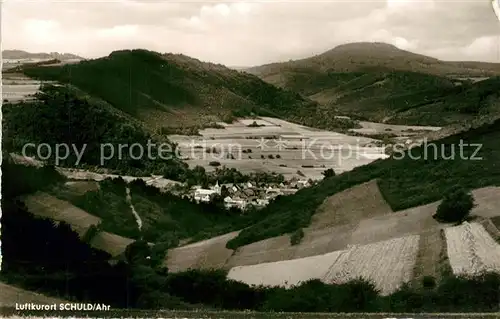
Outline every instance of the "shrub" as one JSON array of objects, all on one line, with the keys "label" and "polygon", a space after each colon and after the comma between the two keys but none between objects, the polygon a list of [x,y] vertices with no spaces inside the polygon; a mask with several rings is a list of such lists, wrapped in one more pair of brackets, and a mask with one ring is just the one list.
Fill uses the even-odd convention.
[{"label": "shrub", "polygon": [[469,215],[471,211],[474,206],[474,199],[471,193],[464,190],[464,189],[458,187],[454,188],[445,195],[440,205],[438,206],[436,214],[432,217],[441,222],[462,222]]},{"label": "shrub", "polygon": [[217,161],[211,161],[209,164],[210,166],[217,167],[221,165],[221,163]]},{"label": "shrub", "polygon": [[277,154],[276,157],[278,159],[282,158],[281,157],[281,155]]},{"label": "shrub", "polygon": [[431,289],[435,287],[436,285],[436,281],[434,277],[430,276],[424,276],[422,280],[422,285],[424,288]]},{"label": "shrub", "polygon": [[335,175],[335,171],[332,168],[328,169],[321,173],[323,174],[324,178],[334,177]]},{"label": "shrub", "polygon": [[301,228],[297,230],[290,236],[290,242],[292,246],[299,244],[304,236],[304,233],[302,228]]},{"label": "shrub", "polygon": [[271,153],[270,155],[268,155],[269,160],[270,159],[274,159],[274,157]]}]

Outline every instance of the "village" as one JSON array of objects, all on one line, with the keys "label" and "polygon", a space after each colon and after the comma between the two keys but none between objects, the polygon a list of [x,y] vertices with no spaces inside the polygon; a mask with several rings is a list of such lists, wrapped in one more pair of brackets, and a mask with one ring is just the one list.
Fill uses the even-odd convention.
[{"label": "village", "polygon": [[295,178],[278,184],[273,183],[257,185],[255,182],[239,183],[227,183],[219,185],[217,181],[215,185],[204,188],[198,185],[191,187],[186,197],[190,198],[200,203],[201,202],[207,203],[211,202],[216,198],[222,198],[226,209],[235,208],[245,210],[250,207],[261,208],[269,204],[270,201],[280,196],[287,196],[295,193],[300,189],[312,186],[315,182],[311,180],[300,180]]}]

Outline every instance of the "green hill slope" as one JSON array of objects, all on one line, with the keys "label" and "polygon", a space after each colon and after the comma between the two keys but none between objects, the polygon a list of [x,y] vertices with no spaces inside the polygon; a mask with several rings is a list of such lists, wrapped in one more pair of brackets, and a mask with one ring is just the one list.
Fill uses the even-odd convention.
[{"label": "green hill slope", "polygon": [[[102,99],[117,108],[157,128],[170,127],[191,127],[212,125],[217,121],[230,120],[235,116],[244,116],[254,114],[274,116],[309,125],[317,123],[325,123],[322,114],[317,112],[316,103],[293,92],[281,89],[267,83],[252,75],[227,68],[221,65],[206,63],[183,55],[161,54],[144,50],[114,51],[107,57],[71,65],[31,68],[23,70],[28,76],[44,80],[54,80],[75,86],[91,95]],[[335,127],[335,121],[332,117],[331,127]]]},{"label": "green hill slope", "polygon": [[[473,84],[464,79],[472,77],[488,77],[500,74],[500,64],[473,62],[447,62],[402,50],[390,45],[381,43],[354,43],[337,47],[327,52],[310,58],[282,63],[270,64],[246,70],[272,84],[298,92],[320,103],[324,109],[332,113],[339,113],[373,121],[385,121],[395,124],[442,126],[477,117],[480,107],[482,115],[489,110],[483,106],[492,102],[485,97],[492,95],[497,102],[500,83],[496,77],[486,83],[484,81]],[[481,95],[480,102],[476,99]]]},{"label": "green hill slope", "polygon": [[[498,143],[500,136],[500,119],[492,124],[460,134],[448,137],[403,153],[399,152],[389,159],[380,160],[334,177],[327,178],[315,186],[298,191],[295,195],[280,198],[264,208],[262,215],[266,217],[243,231],[235,238],[228,242],[228,247],[233,249],[254,242],[288,233],[309,225],[312,216],[325,199],[332,195],[356,185],[376,179],[384,197],[394,211],[426,204],[441,199],[448,189],[456,185],[472,189],[492,185],[500,185],[500,147]],[[463,146],[463,156],[460,155],[460,141],[470,146]],[[448,159],[453,151],[455,155],[452,159]]]},{"label": "green hill slope", "polygon": [[454,81],[446,78],[419,73],[396,71],[380,71],[350,74],[330,75],[337,78],[352,77],[349,81],[342,82],[334,87],[319,92],[310,97],[330,108],[336,109],[339,113],[356,116],[378,122],[386,122],[394,124],[444,126],[466,120],[470,120],[480,115],[498,113],[498,108],[494,107],[500,100],[500,77],[495,77],[475,83]]}]

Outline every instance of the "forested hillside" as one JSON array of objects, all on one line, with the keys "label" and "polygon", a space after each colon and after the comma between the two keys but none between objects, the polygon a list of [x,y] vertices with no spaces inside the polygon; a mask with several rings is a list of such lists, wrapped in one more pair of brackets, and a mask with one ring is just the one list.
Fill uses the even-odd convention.
[{"label": "forested hillside", "polygon": [[167,131],[174,127],[180,130],[195,127],[214,126],[217,121],[231,121],[236,116],[263,115],[279,117],[311,126],[327,128],[335,128],[346,125],[345,121],[341,122],[332,116],[325,119],[316,103],[294,92],[275,87],[250,74],[230,69],[223,66],[204,62],[182,55],[164,54],[143,50],[114,51],[107,57],[64,66],[28,67],[24,69],[24,73],[31,77],[44,80],[53,80],[73,85],[95,97],[101,98],[113,106],[143,121],[149,125]]}]

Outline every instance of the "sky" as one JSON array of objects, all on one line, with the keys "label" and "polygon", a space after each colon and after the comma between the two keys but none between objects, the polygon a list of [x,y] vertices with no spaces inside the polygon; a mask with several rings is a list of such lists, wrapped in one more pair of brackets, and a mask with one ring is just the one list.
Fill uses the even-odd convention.
[{"label": "sky", "polygon": [[115,50],[141,48],[162,52],[182,53],[201,60],[233,66],[251,66],[306,57],[321,53],[341,44],[364,41],[386,42],[405,50],[428,55],[445,60],[456,60],[500,62],[500,22],[494,14],[490,0],[359,0],[299,1],[293,0],[227,1],[113,0],[102,1],[90,0],[71,1],[67,0],[5,0],[2,4],[2,48],[25,50],[31,52],[69,52],[88,58],[104,57]]}]

